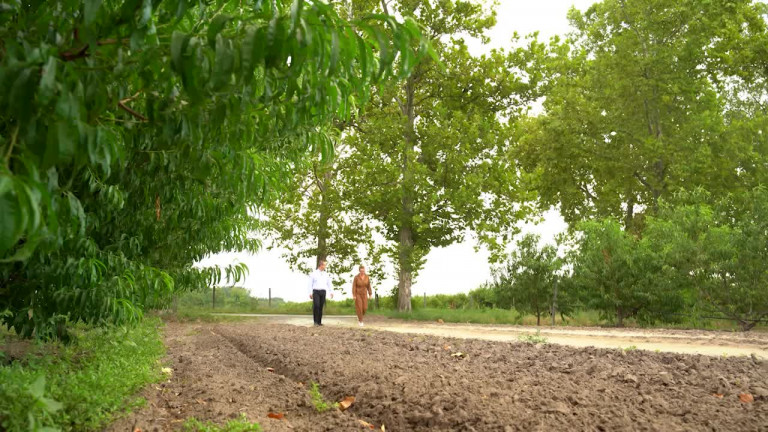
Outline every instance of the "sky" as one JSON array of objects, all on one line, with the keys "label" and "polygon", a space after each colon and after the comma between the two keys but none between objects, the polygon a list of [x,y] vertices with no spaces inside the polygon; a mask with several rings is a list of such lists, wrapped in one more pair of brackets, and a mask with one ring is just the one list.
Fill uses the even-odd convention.
[{"label": "sky", "polygon": [[[470,52],[476,56],[491,49],[509,47],[514,31],[523,36],[539,30],[539,40],[547,41],[551,36],[565,34],[571,30],[566,19],[569,8],[574,7],[582,11],[593,4],[595,0],[499,0],[497,11],[497,25],[486,34],[490,37],[490,43],[484,46],[477,41],[467,40]],[[416,296],[438,294],[465,293],[476,288],[492,277],[486,249],[475,250],[476,243],[470,239],[461,243],[442,248],[435,248],[427,255],[425,265],[412,287],[412,294]],[[204,266],[218,265],[223,267],[238,262],[245,263],[249,269],[249,275],[239,285],[248,289],[252,296],[266,298],[271,287],[273,297],[280,297],[289,301],[308,301],[307,276],[291,270],[278,250],[269,251],[264,250],[257,254],[239,253],[218,254],[207,258],[197,265]],[[538,233],[544,242],[553,242],[555,236],[567,227],[556,210],[545,213],[542,224],[521,224],[522,233]],[[390,278],[382,281],[372,280],[373,287],[382,295],[387,295],[396,284],[396,279]],[[350,284],[356,269],[350,269],[349,278]],[[335,299],[345,298],[349,296],[336,293]]]}]

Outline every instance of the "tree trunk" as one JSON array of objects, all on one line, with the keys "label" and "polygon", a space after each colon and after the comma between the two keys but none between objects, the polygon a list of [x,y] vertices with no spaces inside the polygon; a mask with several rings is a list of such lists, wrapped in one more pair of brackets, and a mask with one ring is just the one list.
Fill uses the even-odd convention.
[{"label": "tree trunk", "polygon": [[555,327],[555,318],[557,311],[557,302],[558,286],[558,282],[556,278],[553,283],[553,299],[551,311],[551,325]]},{"label": "tree trunk", "polygon": [[401,172],[402,176],[401,195],[401,217],[399,235],[398,267],[399,271],[398,290],[398,310],[411,312],[411,293],[413,266],[414,238],[413,226],[414,206],[413,173],[410,164],[410,158],[416,145],[414,100],[415,86],[412,74],[406,82],[405,88],[406,102],[400,107],[406,120],[404,132],[404,146],[402,154]]},{"label": "tree trunk", "polygon": [[635,197],[636,196],[632,195],[628,199],[624,225],[626,232],[631,233],[637,234],[635,228],[634,219]]},{"label": "tree trunk", "polygon": [[617,308],[617,327],[624,327],[623,321],[624,319],[624,312],[622,307],[620,306],[618,307]]},{"label": "tree trunk", "polygon": [[317,176],[317,185],[322,195],[320,210],[318,217],[317,246],[316,264],[315,269],[319,266],[320,262],[326,260],[328,253],[327,242],[329,235],[328,223],[331,215],[327,195],[327,189],[333,176],[333,172],[331,167],[326,167],[327,171],[322,174],[322,179]]},{"label": "tree trunk", "polygon": [[411,308],[412,265],[413,242],[411,228],[402,228],[400,232],[400,243],[398,259],[399,260],[398,289],[398,310],[410,312]]}]

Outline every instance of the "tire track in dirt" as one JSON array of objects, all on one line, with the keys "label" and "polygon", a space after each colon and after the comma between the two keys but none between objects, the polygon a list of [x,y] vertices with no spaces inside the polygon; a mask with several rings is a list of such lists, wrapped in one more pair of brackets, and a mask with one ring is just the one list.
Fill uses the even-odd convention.
[{"label": "tire track in dirt", "polygon": [[[717,358],[645,352],[494,342],[336,328],[305,328],[286,325],[245,323],[220,325],[215,327],[238,351],[259,364],[269,366],[296,381],[316,380],[327,399],[336,401],[353,394],[357,402],[342,415],[361,418],[396,431],[448,430],[481,431],[550,430],[728,430],[751,431],[766,430],[768,423],[768,372],[765,362],[748,358]],[[737,394],[748,391],[756,396],[754,404],[740,403]],[[458,351],[465,353],[465,358],[450,356]]]}]

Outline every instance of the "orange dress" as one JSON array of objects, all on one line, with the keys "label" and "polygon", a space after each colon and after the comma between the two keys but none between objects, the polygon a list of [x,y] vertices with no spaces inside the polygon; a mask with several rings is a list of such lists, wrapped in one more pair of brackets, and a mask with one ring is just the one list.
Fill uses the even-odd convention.
[{"label": "orange dress", "polygon": [[355,299],[355,307],[357,316],[359,321],[362,321],[367,309],[368,297],[372,296],[372,292],[370,280],[367,275],[362,275],[357,274],[353,281],[353,295]]}]

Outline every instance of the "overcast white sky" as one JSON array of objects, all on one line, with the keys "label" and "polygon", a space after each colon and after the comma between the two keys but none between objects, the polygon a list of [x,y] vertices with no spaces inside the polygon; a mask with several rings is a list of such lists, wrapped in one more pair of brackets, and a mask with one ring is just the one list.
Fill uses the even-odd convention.
[{"label": "overcast white sky", "polygon": [[[552,36],[558,34],[562,35],[571,30],[566,19],[567,12],[572,6],[585,11],[595,0],[499,0],[497,25],[488,34],[492,40],[489,45],[483,46],[472,41],[467,41],[473,54],[479,54],[491,48],[508,47],[513,32],[526,35],[539,30],[539,40],[547,40]],[[466,292],[477,287],[491,277],[487,251],[474,252],[474,241],[466,242],[432,250],[427,257],[426,264],[413,286],[413,295],[444,293],[448,294]],[[273,297],[280,297],[292,301],[306,301],[307,276],[290,270],[287,264],[280,256],[280,251],[265,251],[255,255],[243,253],[231,253],[215,255],[201,262],[202,266],[217,265],[224,266],[237,262],[245,263],[250,271],[246,280],[241,285],[249,289],[254,296],[265,297],[271,287]],[[545,221],[538,226],[524,225],[523,232],[538,232],[544,241],[551,242],[556,234],[565,230],[565,225],[557,212],[550,212],[545,215]],[[397,282],[393,279],[371,282],[381,295],[387,295]],[[350,285],[352,275],[357,271],[350,268]],[[336,299],[344,297],[337,294]]]}]

